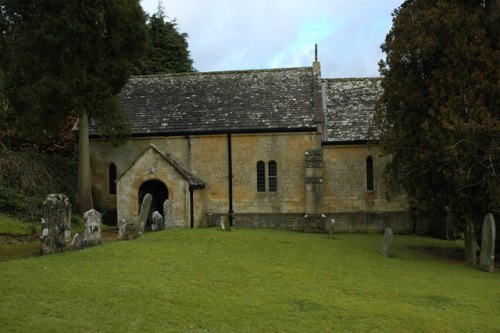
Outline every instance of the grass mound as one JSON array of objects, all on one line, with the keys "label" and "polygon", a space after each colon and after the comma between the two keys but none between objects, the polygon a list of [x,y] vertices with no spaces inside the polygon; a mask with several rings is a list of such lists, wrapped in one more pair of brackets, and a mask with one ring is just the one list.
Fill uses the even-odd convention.
[{"label": "grass mound", "polygon": [[413,236],[395,236],[390,259],[380,255],[383,235],[343,234],[332,240],[325,235],[258,229],[234,229],[229,234],[210,227],[206,229],[178,229],[146,234],[134,241],[113,242],[80,251],[0,263],[0,331],[36,331],[117,332],[121,331],[144,332],[379,332],[492,332],[499,329],[500,287],[498,272],[488,274],[459,263],[439,260],[408,247],[456,247],[454,243]]}]

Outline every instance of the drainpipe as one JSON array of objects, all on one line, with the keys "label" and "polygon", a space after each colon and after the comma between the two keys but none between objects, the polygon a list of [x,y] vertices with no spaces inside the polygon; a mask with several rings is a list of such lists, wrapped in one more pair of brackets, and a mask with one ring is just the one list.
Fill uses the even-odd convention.
[{"label": "drainpipe", "polygon": [[227,134],[227,139],[228,161],[228,172],[229,200],[229,204],[228,217],[230,226],[233,226],[233,182],[232,160],[232,145],[231,134],[229,131]]},{"label": "drainpipe", "polygon": [[194,198],[193,191],[194,191],[193,187],[190,186],[189,188],[190,196],[190,228],[194,228]]}]

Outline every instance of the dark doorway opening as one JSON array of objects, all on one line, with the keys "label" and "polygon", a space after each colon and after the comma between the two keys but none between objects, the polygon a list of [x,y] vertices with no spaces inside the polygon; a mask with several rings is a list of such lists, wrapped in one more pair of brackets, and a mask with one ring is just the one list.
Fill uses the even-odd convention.
[{"label": "dark doorway opening", "polygon": [[139,201],[139,213],[144,196],[148,193],[152,195],[152,202],[146,227],[147,230],[150,230],[151,221],[151,217],[154,211],[158,211],[163,216],[163,205],[165,200],[168,199],[168,190],[165,184],[158,180],[148,180],[141,185],[139,189],[138,197]]}]

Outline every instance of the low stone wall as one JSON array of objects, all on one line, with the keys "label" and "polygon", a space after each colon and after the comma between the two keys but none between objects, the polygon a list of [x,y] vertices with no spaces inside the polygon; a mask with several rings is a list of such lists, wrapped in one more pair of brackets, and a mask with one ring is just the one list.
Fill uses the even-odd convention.
[{"label": "low stone wall", "polygon": [[[391,227],[394,233],[404,234],[413,232],[412,227],[411,220],[409,212],[391,212],[383,213],[361,212],[346,212],[344,213],[331,213],[323,215],[287,214],[275,213],[277,214],[233,214],[233,226],[238,227],[252,227],[282,229],[298,231],[322,233],[327,233],[332,219],[335,219],[335,232],[349,233],[364,232],[382,233],[386,227]],[[207,216],[207,226],[219,226],[221,218],[224,214],[212,214]]]}]

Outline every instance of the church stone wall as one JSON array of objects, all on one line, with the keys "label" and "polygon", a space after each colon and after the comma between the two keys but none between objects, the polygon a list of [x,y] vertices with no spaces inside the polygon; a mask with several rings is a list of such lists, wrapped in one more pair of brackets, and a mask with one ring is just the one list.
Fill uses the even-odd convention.
[{"label": "church stone wall", "polygon": [[[382,155],[381,147],[373,145],[347,145],[343,146],[323,146],[324,169],[323,184],[324,212],[326,216],[326,223],[330,223],[333,218],[336,222],[336,230],[346,232],[381,231],[387,226],[391,226],[397,232],[406,232],[411,229],[407,203],[404,196],[395,196],[390,200],[386,200],[383,176],[383,171],[388,159]],[[370,155],[373,160],[373,171],[374,191],[367,191],[366,160]]]},{"label": "church stone wall", "polygon": [[[321,137],[315,133],[277,133],[273,134],[231,134],[233,177],[233,209],[235,214],[249,214],[244,220],[248,220],[255,214],[303,214],[305,209],[304,156],[305,151],[319,147]],[[228,135],[206,135],[202,136],[151,138],[144,139],[136,138],[130,139],[123,145],[115,147],[104,140],[91,140],[91,159],[93,190],[98,209],[116,209],[117,195],[109,195],[108,182],[108,170],[110,163],[115,163],[119,178],[143,153],[153,143],[160,151],[170,154],[195,175],[206,183],[206,189],[195,190],[195,214],[203,217],[196,218],[195,225],[205,225],[209,223],[209,216],[219,216],[227,213],[229,208],[228,159]],[[259,160],[266,163],[266,192],[257,192],[256,165]],[[275,161],[277,165],[277,192],[268,191],[268,161]],[[119,195],[136,196],[138,189],[145,179],[141,179],[133,182],[133,187],[125,189],[123,185],[118,189]],[[136,199],[131,200],[130,216],[134,217],[138,208],[134,206]],[[134,166],[136,168],[148,168],[147,164]],[[167,184],[170,196],[172,184]],[[187,209],[189,209],[189,201],[185,201]],[[190,219],[186,216],[186,226]]]},{"label": "church stone wall", "polygon": [[[307,174],[305,152],[319,149],[321,137],[316,133],[264,133],[260,134],[232,134],[233,198],[234,224],[242,226],[266,226],[296,230],[325,231],[332,218],[336,220],[338,231],[354,232],[361,231],[379,231],[389,225],[398,231],[410,230],[408,210],[404,196],[393,198],[389,201],[385,198],[385,191],[382,174],[387,159],[382,156],[380,148],[375,145],[322,146],[322,173],[321,184],[323,201],[321,207],[322,214],[306,216]],[[206,188],[194,191],[195,226],[205,226],[217,224],[221,216],[228,214],[229,204],[228,163],[228,135],[208,135],[202,136],[164,137],[142,139],[132,138],[123,145],[115,147],[103,140],[91,140],[91,159],[94,195],[98,209],[116,209],[116,195],[110,195],[108,187],[108,170],[110,162],[116,165],[118,178],[153,143],[160,151],[170,154],[187,169],[206,183]],[[180,179],[167,184],[169,193],[184,193],[182,198],[176,197],[176,205],[183,205],[182,213],[178,208],[176,218],[186,226],[190,225],[189,206],[189,192],[186,180]],[[266,166],[266,192],[257,192],[256,164],[262,160]],[[277,161],[277,192],[269,192],[268,186],[268,161]],[[373,158],[374,174],[374,191],[366,191],[366,159],[369,155]],[[145,178],[134,181],[131,189],[120,188],[118,192],[134,198]],[[137,199],[131,199],[130,216],[138,213]],[[162,175],[167,178],[176,173],[164,166],[158,166],[169,174]],[[177,182],[186,188],[177,189]],[[137,168],[148,168],[137,164]]]}]

